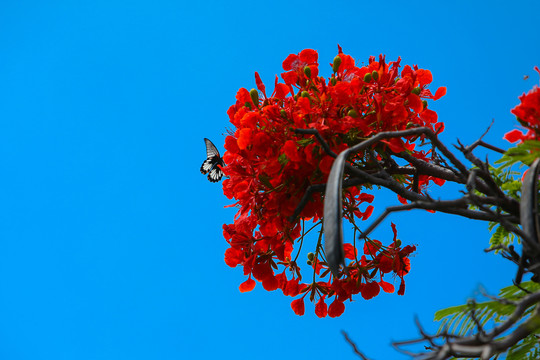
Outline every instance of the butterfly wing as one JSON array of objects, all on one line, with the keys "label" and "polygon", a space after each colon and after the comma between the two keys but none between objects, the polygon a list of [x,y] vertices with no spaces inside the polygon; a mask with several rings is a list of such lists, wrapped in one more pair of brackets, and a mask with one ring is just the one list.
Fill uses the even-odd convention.
[{"label": "butterfly wing", "polygon": [[205,145],[206,145],[207,159],[209,159],[215,156],[217,156],[219,159],[220,157],[220,156],[219,152],[215,146],[209,139],[205,138],[204,137]]},{"label": "butterfly wing", "polygon": [[201,173],[203,174],[207,174],[212,168],[213,164],[211,159],[206,159],[202,164],[200,170]]},{"label": "butterfly wing", "polygon": [[205,138],[204,139],[206,147],[207,158],[201,166],[200,170],[202,174],[208,174],[208,180],[212,182],[216,182],[220,181],[224,174],[220,167],[225,165],[223,161],[220,156],[219,152],[213,143],[209,139]]},{"label": "butterfly wing", "polygon": [[209,172],[207,177],[209,181],[213,182],[217,182],[220,181],[224,174],[220,167],[216,165],[213,169]]}]

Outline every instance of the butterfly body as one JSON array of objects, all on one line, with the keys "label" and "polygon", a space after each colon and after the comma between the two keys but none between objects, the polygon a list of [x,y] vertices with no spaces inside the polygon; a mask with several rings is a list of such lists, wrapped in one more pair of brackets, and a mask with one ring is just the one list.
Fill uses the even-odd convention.
[{"label": "butterfly body", "polygon": [[219,152],[213,143],[209,139],[205,138],[204,139],[206,147],[207,158],[201,166],[200,170],[202,174],[208,174],[207,178],[211,182],[216,182],[220,181],[224,174],[221,168],[225,166],[224,160],[220,156]]}]

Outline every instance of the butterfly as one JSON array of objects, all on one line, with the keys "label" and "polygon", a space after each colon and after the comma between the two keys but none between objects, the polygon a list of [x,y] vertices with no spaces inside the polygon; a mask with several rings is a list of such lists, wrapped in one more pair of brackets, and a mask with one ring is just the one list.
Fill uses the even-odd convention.
[{"label": "butterfly", "polygon": [[209,139],[205,138],[204,139],[206,147],[207,158],[201,166],[200,170],[202,174],[208,174],[207,178],[211,182],[216,182],[220,181],[224,174],[220,167],[224,167],[225,165],[224,161],[220,156],[219,152],[213,143]]}]

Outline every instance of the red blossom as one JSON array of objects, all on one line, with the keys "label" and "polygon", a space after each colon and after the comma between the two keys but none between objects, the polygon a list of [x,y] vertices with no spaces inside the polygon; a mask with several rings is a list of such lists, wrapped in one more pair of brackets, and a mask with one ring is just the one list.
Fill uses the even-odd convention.
[{"label": "red blossom", "polygon": [[258,72],[255,72],[255,75],[256,85],[258,89],[259,90],[266,96],[265,91],[265,87],[262,81]]},{"label": "red blossom", "polygon": [[381,248],[382,244],[381,242],[377,240],[372,240],[374,241],[366,241],[364,245],[364,253],[367,255],[375,255],[379,248]]},{"label": "red blossom", "polygon": [[248,292],[253,290],[256,284],[256,283],[253,279],[249,278],[247,280],[240,284],[239,288],[240,292]]},{"label": "red blossom", "polygon": [[521,131],[517,129],[515,129],[508,132],[506,133],[503,138],[511,143],[514,143],[518,141],[522,141],[521,142],[526,139],[526,134]]},{"label": "red blossom", "polygon": [[399,287],[398,291],[398,295],[404,295],[405,291],[405,283],[403,279],[402,280]]},{"label": "red blossom", "polygon": [[322,296],[317,303],[315,307],[315,314],[320,318],[326,317],[328,313],[328,307],[326,303],[325,302],[325,296]]},{"label": "red blossom", "polygon": [[[434,78],[429,70],[400,65],[401,59],[387,63],[384,56],[371,57],[367,66],[357,65],[353,58],[338,48],[338,54],[331,66],[333,75],[328,79],[319,76],[318,53],[308,48],[283,60],[282,83],[276,75],[272,96],[267,96],[265,86],[259,74],[255,73],[255,85],[264,97],[255,104],[247,89],[241,88],[236,95],[236,102],[227,112],[233,128],[225,140],[224,171],[227,178],[223,183],[224,194],[235,202],[238,212],[233,223],[223,227],[223,234],[230,247],[225,253],[225,262],[229,267],[241,266],[248,279],[239,286],[243,292],[252,290],[258,280],[267,291],[280,289],[285,296],[299,297],[290,304],[297,315],[304,315],[304,298],[310,292],[317,317],[339,317],[345,310],[344,302],[359,294],[365,299],[371,299],[382,291],[394,292],[394,285],[381,279],[383,275],[389,273],[401,281],[399,295],[404,291],[403,277],[410,271],[409,255],[416,249],[410,246],[401,249],[393,223],[394,238],[390,246],[370,238],[363,243],[344,242],[348,273],[338,280],[332,276],[320,249],[315,248],[307,265],[298,258],[299,244],[305,243],[304,249],[312,245],[303,234],[323,217],[324,194],[315,191],[296,219],[291,218],[309,186],[325,184],[335,158],[327,154],[315,137],[297,134],[295,129],[316,129],[334,153],[338,153],[380,132],[404,130],[413,127],[427,127],[439,133],[444,128],[435,111],[426,107],[426,100],[437,100],[446,94],[446,88],[440,87],[433,96],[428,87]],[[373,202],[374,198],[362,184],[344,189],[343,214],[350,222],[368,220],[375,209],[372,205],[361,205]],[[386,139],[368,150],[381,158],[381,154],[406,152],[429,162],[431,154],[416,150],[416,145],[422,141],[422,137]],[[417,191],[424,192],[430,182],[441,185],[444,180],[419,175]],[[368,152],[362,152],[349,159],[354,166],[370,166]],[[410,190],[413,185],[412,177],[403,176],[403,185]],[[305,279],[318,278],[314,281],[302,282],[305,271],[311,272]],[[362,248],[364,255],[356,254]]]},{"label": "red blossom", "polygon": [[384,291],[388,293],[392,293],[394,292],[394,288],[393,284],[386,282],[382,280],[378,282],[380,283],[379,284],[383,290]]},{"label": "red blossom", "polygon": [[239,250],[234,248],[228,248],[225,253],[225,261],[227,265],[231,267],[235,267],[240,264],[241,264],[244,258],[243,255],[242,251]]},{"label": "red blossom", "polygon": [[333,317],[333,318],[342,315],[345,309],[345,306],[343,302],[337,299],[329,306],[328,311],[328,316]]},{"label": "red blossom", "polygon": [[394,260],[388,253],[384,253],[378,256],[379,264],[379,268],[382,273],[388,273],[392,271],[393,267]]},{"label": "red blossom", "polygon": [[268,276],[270,277],[266,277],[262,282],[263,288],[268,291],[273,291],[278,289],[279,287],[279,283],[277,278],[273,276]]},{"label": "red blossom", "polygon": [[437,100],[441,98],[442,96],[446,95],[447,90],[446,87],[439,87],[436,92],[433,98],[433,100]]},{"label": "red blossom", "polygon": [[281,74],[281,76],[285,82],[285,83],[289,85],[293,85],[296,84],[298,77],[297,73],[293,71],[289,71],[291,72],[286,72]]},{"label": "red blossom", "polygon": [[248,103],[252,103],[252,100],[248,90],[244,88],[241,88],[237,93],[236,97],[237,101],[242,103],[244,104]]},{"label": "red blossom", "polygon": [[252,273],[255,278],[256,279],[260,281],[264,280],[268,277],[273,277],[273,272],[271,267],[269,263],[267,262],[262,262],[254,265],[252,269]]},{"label": "red blossom", "polygon": [[361,294],[364,299],[368,300],[378,295],[380,291],[379,283],[375,282],[367,282],[367,283],[363,285],[360,289]]},{"label": "red blossom", "polygon": [[[515,129],[509,132],[504,135],[504,139],[512,143],[519,141],[521,143],[527,140],[540,140],[540,87],[535,86],[527,93],[519,97],[520,104],[511,110],[511,113],[515,115],[522,126],[527,129],[527,134]],[[535,70],[540,74],[540,69],[535,66]]]},{"label": "red blossom", "polygon": [[291,302],[291,307],[295,314],[298,315],[304,315],[305,311],[304,298],[302,297]]},{"label": "red blossom", "polygon": [[287,282],[286,286],[283,290],[284,295],[289,296],[297,296],[300,292],[302,289],[302,285],[301,287],[299,283],[300,279],[298,277]]},{"label": "red blossom", "polygon": [[344,249],[345,258],[352,260],[356,258],[357,252],[353,245],[348,243],[345,243],[343,247]]}]

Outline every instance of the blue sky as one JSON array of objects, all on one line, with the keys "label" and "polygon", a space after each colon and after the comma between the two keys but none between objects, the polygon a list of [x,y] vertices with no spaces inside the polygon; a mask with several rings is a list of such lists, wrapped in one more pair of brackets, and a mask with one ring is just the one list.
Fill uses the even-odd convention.
[{"label": "blue sky", "polygon": [[[509,111],[518,103],[517,97],[539,82],[533,67],[540,64],[538,17],[540,5],[537,1],[458,1],[450,3],[385,1],[384,5],[365,1],[188,2],[176,1],[3,1],[0,10],[0,358],[9,360],[44,359],[274,359],[284,356],[296,359],[339,357],[355,358],[339,331],[346,330],[362,350],[375,359],[401,358],[387,346],[391,340],[415,338],[414,314],[433,331],[432,316],[437,309],[465,302],[482,285],[492,293],[511,282],[515,270],[508,262],[482,251],[487,245],[486,224],[438,214],[411,212],[391,216],[404,242],[418,244],[404,297],[385,294],[367,302],[358,297],[340,319],[318,319],[308,304],[304,317],[295,316],[282,293],[268,293],[259,286],[251,293],[241,294],[237,287],[244,279],[241,269],[230,269],[222,259],[227,245],[222,236],[222,224],[231,222],[234,214],[219,185],[209,183],[198,171],[204,156],[203,136],[212,139],[221,150],[228,121],[226,113],[239,87],[253,88],[255,70],[270,87],[286,56],[306,48],[318,49],[322,75],[327,75],[339,43],[347,53],[364,62],[371,55],[386,54],[389,61],[401,56],[403,64],[415,64],[433,71],[433,89],[447,85],[448,94],[432,106],[447,125],[442,140],[454,144],[457,137],[470,144],[496,119],[487,141],[506,147],[501,135],[517,124]],[[394,196],[377,196],[376,213],[397,202]],[[392,237],[388,221],[374,234],[382,240]]]}]

